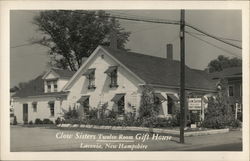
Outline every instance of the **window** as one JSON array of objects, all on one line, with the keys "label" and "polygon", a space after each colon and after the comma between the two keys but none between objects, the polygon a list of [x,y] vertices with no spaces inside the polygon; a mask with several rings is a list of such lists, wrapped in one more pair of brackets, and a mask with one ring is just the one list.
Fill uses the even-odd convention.
[{"label": "window", "polygon": [[113,101],[117,106],[117,114],[122,115],[124,114],[125,110],[125,94],[123,93],[118,93],[120,94],[115,94],[115,96],[110,100]]},{"label": "window", "polygon": [[47,92],[51,92],[51,85],[49,81],[47,87],[48,87]]},{"label": "window", "polygon": [[35,102],[32,103],[33,112],[37,112],[37,103]]},{"label": "window", "polygon": [[85,115],[89,115],[89,97],[91,96],[82,96],[78,99],[77,103],[80,103],[82,108],[83,108],[83,114]]},{"label": "window", "polygon": [[89,115],[89,96],[83,103],[83,110],[85,115]]},{"label": "window", "polygon": [[118,113],[119,115],[123,115],[125,113],[125,109],[124,104],[125,106],[124,100],[124,96],[122,96],[117,103],[118,107]]},{"label": "window", "polygon": [[88,80],[89,78],[89,84],[88,88],[91,89],[95,89],[95,71],[93,71],[89,76]]},{"label": "window", "polygon": [[49,102],[50,114],[51,117],[53,117],[55,113],[54,112],[54,102],[50,101],[52,102]]},{"label": "window", "polygon": [[92,69],[88,69],[83,75],[85,75],[89,81],[88,89],[95,89],[96,88],[95,85],[95,70],[93,67]]},{"label": "window", "polygon": [[114,71],[110,73],[111,75],[111,82],[110,87],[118,87],[117,82],[117,69],[114,70]]},{"label": "window", "polygon": [[58,90],[57,87],[58,89],[57,82],[58,81],[53,81],[54,91],[55,92],[59,91]]},{"label": "window", "polygon": [[233,86],[229,86],[228,91],[229,96],[234,96],[234,90]]},{"label": "window", "polygon": [[110,88],[117,87],[118,87],[117,80],[117,66],[112,66],[110,67],[104,72],[108,74],[109,77],[110,75],[110,80],[111,80],[110,84]]},{"label": "window", "polygon": [[167,101],[168,114],[173,114],[173,99],[171,97],[167,96],[168,102]]}]

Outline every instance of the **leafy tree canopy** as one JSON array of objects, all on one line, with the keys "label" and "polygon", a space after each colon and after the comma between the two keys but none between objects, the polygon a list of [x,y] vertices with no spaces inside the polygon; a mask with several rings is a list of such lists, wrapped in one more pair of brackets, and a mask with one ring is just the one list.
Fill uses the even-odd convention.
[{"label": "leafy tree canopy", "polygon": [[222,55],[219,55],[217,59],[212,60],[208,65],[208,69],[209,73],[222,71],[223,69],[231,67],[238,67],[242,66],[242,60],[238,58],[235,57],[230,59],[229,57],[226,57]]},{"label": "leafy tree canopy", "polygon": [[67,69],[75,71],[81,66],[83,58],[89,57],[90,55],[98,45],[109,45],[110,43],[111,33],[116,33],[117,37],[117,47],[120,49],[125,49],[125,44],[128,40],[130,33],[125,31],[120,25],[119,21],[113,18],[110,18],[108,13],[101,11],[84,11],[54,10],[52,11],[42,11],[38,16],[34,17],[33,23],[38,26],[38,30],[42,32],[44,35],[42,39],[36,42],[40,44],[49,48],[50,61],[49,64],[56,67],[63,69]]}]

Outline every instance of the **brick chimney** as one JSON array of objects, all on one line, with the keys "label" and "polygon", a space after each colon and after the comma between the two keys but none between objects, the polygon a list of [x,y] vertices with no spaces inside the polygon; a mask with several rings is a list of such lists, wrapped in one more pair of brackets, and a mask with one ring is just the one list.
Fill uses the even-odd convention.
[{"label": "brick chimney", "polygon": [[172,60],[173,60],[173,45],[171,44],[167,44],[166,47],[166,53],[167,59]]},{"label": "brick chimney", "polygon": [[110,47],[113,49],[117,49],[117,35],[115,30],[112,30],[110,34]]}]

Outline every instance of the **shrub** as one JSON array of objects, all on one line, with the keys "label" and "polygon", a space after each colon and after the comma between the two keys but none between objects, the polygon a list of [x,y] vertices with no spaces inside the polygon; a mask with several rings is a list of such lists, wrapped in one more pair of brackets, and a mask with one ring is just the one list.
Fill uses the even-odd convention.
[{"label": "shrub", "polygon": [[89,110],[89,119],[97,119],[98,115],[98,109],[94,108],[93,108]]},{"label": "shrub", "polygon": [[64,114],[64,118],[67,119],[71,119],[71,118],[75,119],[79,117],[79,115],[75,107],[74,106],[72,111],[71,107],[69,107],[69,111]]},{"label": "shrub", "polygon": [[106,111],[108,107],[108,102],[107,102],[105,103],[104,103],[98,111],[99,113],[99,118],[103,119],[104,118],[106,117]]},{"label": "shrub", "polygon": [[65,119],[63,122],[63,123],[68,124],[79,124],[82,122],[78,119],[73,118],[69,119]]},{"label": "shrub", "polygon": [[155,102],[155,99],[154,92],[153,88],[152,88],[148,86],[144,86],[143,90],[142,91],[141,101],[139,111],[139,117],[143,119],[143,118],[147,118],[154,117],[158,114],[159,110],[159,108]]},{"label": "shrub", "polygon": [[112,109],[109,113],[107,117],[108,118],[115,119],[117,117],[117,113]]},{"label": "shrub", "polygon": [[43,121],[41,119],[37,118],[36,120],[35,118],[35,124],[43,124]]},{"label": "shrub", "polygon": [[17,120],[16,116],[14,116],[13,125],[17,125]]},{"label": "shrub", "polygon": [[58,117],[55,121],[55,123],[56,125],[61,124],[62,121],[61,118]]},{"label": "shrub", "polygon": [[173,115],[172,118],[173,126],[180,126],[180,111],[178,110],[176,110]]},{"label": "shrub", "polygon": [[49,119],[43,119],[42,123],[45,124],[54,124],[52,123],[54,122]]},{"label": "shrub", "polygon": [[29,123],[29,125],[33,125],[33,121],[29,121],[28,125]]},{"label": "shrub", "polygon": [[231,127],[236,128],[241,128],[242,126],[242,125],[241,121],[237,120],[233,120],[231,123]]},{"label": "shrub", "polygon": [[222,79],[221,81],[222,87],[220,91],[218,91],[218,93],[215,99],[213,98],[209,98],[207,111],[205,113],[205,118],[202,124],[203,127],[210,128],[225,128],[233,125],[237,126],[237,121],[235,124],[233,115],[232,110],[233,109],[229,108],[229,101],[227,95],[227,83],[226,81]]}]

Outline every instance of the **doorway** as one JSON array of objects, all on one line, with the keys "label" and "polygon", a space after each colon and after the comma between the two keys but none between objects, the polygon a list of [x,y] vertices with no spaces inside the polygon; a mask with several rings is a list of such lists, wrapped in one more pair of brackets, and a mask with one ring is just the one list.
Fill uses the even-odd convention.
[{"label": "doorway", "polygon": [[27,124],[28,122],[28,104],[23,104],[23,120],[24,124]]}]

